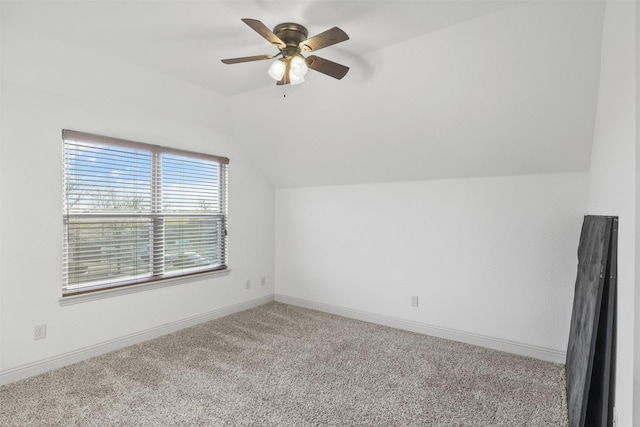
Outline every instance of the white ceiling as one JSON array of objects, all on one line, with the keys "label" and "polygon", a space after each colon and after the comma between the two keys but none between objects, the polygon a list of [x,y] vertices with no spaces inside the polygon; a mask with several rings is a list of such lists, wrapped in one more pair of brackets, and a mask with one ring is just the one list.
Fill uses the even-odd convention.
[{"label": "white ceiling", "polygon": [[[95,54],[114,57],[175,77],[230,99],[233,135],[276,187],[283,187],[578,171],[588,170],[597,100],[604,2],[600,1],[397,1],[253,1],[81,1],[22,2],[10,8],[10,19],[25,29]],[[287,20],[304,24],[313,35],[337,25],[347,32],[351,40],[322,50],[318,55],[351,67],[350,73],[341,81],[311,71],[304,85],[277,87],[267,75],[268,61],[225,66],[219,59],[277,52],[263,39],[239,19],[257,18],[270,27]]]}]

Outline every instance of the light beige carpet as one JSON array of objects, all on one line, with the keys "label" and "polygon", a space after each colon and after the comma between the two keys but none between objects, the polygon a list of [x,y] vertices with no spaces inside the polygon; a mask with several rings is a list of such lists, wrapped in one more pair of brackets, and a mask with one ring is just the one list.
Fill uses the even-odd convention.
[{"label": "light beige carpet", "polygon": [[562,426],[567,424],[564,366],[460,343],[389,328],[279,303],[270,304],[203,324],[35,377],[0,387],[0,425],[5,426],[360,426]]}]

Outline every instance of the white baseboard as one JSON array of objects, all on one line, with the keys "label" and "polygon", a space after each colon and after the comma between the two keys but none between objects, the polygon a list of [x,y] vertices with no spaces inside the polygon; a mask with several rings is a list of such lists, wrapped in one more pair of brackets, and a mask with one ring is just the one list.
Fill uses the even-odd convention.
[{"label": "white baseboard", "polygon": [[395,328],[462,342],[557,363],[565,363],[566,353],[561,351],[455,330],[363,311],[351,309],[283,295],[275,294],[254,299],[171,323],[90,346],[9,369],[0,372],[0,385],[7,384],[52,370],[56,369],[135,344],[202,323],[275,301],[320,311]]},{"label": "white baseboard", "polygon": [[457,341],[534,358],[551,362],[564,364],[566,359],[566,352],[502,339],[440,327],[423,323],[352,309],[317,302],[279,294],[275,294],[275,301],[329,313],[381,325],[423,334]]},{"label": "white baseboard", "polygon": [[80,349],[9,369],[0,372],[0,385],[8,384],[23,379],[75,363],[116,350],[133,345],[198,324],[239,312],[271,302],[275,299],[271,294],[199,315],[135,333]]}]

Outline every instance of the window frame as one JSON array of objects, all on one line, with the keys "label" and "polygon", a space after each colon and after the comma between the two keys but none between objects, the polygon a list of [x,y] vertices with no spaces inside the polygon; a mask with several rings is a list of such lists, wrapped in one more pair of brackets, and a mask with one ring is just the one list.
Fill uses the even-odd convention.
[{"label": "window frame", "polygon": [[[228,271],[227,259],[228,187],[228,174],[227,170],[229,159],[225,157],[167,147],[71,130],[62,129],[63,151],[63,255],[62,259],[63,273],[61,290],[63,298],[104,291],[112,291],[135,286],[146,288],[155,284],[168,285],[174,283],[182,283],[186,279],[207,275],[224,273]],[[123,148],[142,151],[150,155],[149,181],[151,206],[148,211],[143,213],[132,210],[121,212],[107,213],[71,212],[68,200],[69,196],[68,183],[70,178],[68,157],[69,146],[79,143],[95,144],[111,148]],[[149,220],[149,233],[153,235],[152,242],[156,241],[158,233],[162,233],[161,244],[162,250],[157,252],[159,241],[148,249],[150,272],[144,277],[115,278],[107,283],[69,285],[68,277],[70,258],[69,241],[70,225],[74,220],[78,222],[80,218],[88,218],[92,216],[111,219],[121,216],[127,218],[140,218]],[[161,203],[156,200],[162,193],[163,186],[162,177],[158,175],[164,154],[217,163],[217,200],[215,212],[207,214],[196,214],[192,212],[178,213],[169,213],[163,209],[157,210]],[[209,268],[204,267],[192,268],[179,268],[173,271],[164,271],[165,256],[164,252],[166,245],[164,224],[167,218],[190,219],[197,217],[213,219],[221,227],[215,238],[215,248],[219,255],[219,263]],[[162,222],[162,226],[158,227],[158,221]],[[161,263],[161,268],[156,267]]]}]

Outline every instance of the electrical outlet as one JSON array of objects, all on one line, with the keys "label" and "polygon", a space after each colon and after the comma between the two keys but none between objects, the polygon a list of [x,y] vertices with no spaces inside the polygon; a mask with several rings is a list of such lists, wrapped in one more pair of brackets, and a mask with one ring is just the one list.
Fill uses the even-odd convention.
[{"label": "electrical outlet", "polygon": [[266,284],[266,278],[267,277],[263,276],[261,278],[260,284],[261,286],[265,286]]},{"label": "electrical outlet", "polygon": [[251,282],[250,280],[246,280],[245,284],[245,288],[248,289],[252,288],[251,287]]},{"label": "electrical outlet", "polygon": [[414,307],[418,307],[418,296],[412,296],[411,299],[411,306]]},{"label": "electrical outlet", "polygon": [[34,329],[34,340],[38,340],[46,338],[46,324],[39,324],[41,325],[36,325]]}]

